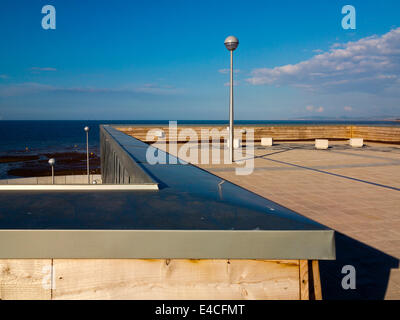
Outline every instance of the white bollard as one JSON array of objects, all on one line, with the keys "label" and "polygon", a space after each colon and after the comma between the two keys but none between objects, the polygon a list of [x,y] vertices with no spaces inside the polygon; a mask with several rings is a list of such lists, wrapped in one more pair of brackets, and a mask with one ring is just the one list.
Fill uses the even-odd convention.
[{"label": "white bollard", "polygon": [[165,136],[165,135],[164,131],[160,130],[158,130],[157,132],[156,130],[155,137],[161,138],[164,138]]},{"label": "white bollard", "polygon": [[351,138],[349,141],[350,146],[355,147],[363,147],[364,143],[363,142],[363,138]]},{"label": "white bollard", "polygon": [[315,139],[315,148],[320,150],[324,150],[328,149],[329,145],[329,141],[326,139]]},{"label": "white bollard", "polygon": [[269,137],[263,137],[265,138],[261,138],[261,145],[264,146],[272,146],[273,144],[273,138]]},{"label": "white bollard", "polygon": [[[241,140],[239,139],[234,139],[233,142],[234,140],[233,145],[234,149],[238,149],[241,145]],[[230,142],[228,138],[227,143],[227,147],[229,148],[230,146]]]}]

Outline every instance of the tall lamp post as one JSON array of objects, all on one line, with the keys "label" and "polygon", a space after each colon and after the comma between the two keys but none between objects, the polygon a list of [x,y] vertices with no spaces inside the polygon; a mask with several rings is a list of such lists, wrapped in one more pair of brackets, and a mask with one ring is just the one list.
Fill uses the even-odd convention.
[{"label": "tall lamp post", "polygon": [[233,123],[234,114],[233,109],[233,51],[237,48],[239,44],[239,40],[235,37],[233,36],[229,36],[225,39],[224,43],[226,47],[230,52],[230,100],[229,123],[229,144],[230,162],[232,163],[234,161],[234,157],[233,140],[234,136]]},{"label": "tall lamp post", "polygon": [[84,130],[86,133],[86,143],[87,159],[87,174],[88,184],[90,184],[90,180],[89,165],[89,151],[88,140],[88,136],[89,130],[90,130],[88,126],[86,126],[85,125]]},{"label": "tall lamp post", "polygon": [[55,160],[56,159],[52,158],[48,160],[49,165],[51,166],[52,174],[52,183],[54,186],[54,170]]}]

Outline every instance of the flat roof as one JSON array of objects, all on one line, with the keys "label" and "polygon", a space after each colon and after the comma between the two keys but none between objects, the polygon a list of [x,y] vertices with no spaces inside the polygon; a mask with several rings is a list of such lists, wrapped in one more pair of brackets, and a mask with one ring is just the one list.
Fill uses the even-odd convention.
[{"label": "flat roof", "polygon": [[159,186],[159,191],[16,191],[0,191],[0,258],[199,258],[274,259],[335,259],[334,231],[293,211],[190,164],[183,164],[171,155],[172,164],[149,164],[145,156],[148,145],[109,126],[102,126],[108,133]]}]

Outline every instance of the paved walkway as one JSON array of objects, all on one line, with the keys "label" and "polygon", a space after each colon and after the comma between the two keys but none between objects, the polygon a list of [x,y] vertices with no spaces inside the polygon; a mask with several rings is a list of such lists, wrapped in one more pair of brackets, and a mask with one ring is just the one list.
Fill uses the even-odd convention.
[{"label": "paved walkway", "polygon": [[[400,146],[369,143],[362,149],[351,148],[343,142],[332,142],[330,150],[314,150],[313,143],[301,142],[297,143],[280,143],[271,147],[256,146],[254,152],[254,172],[250,175],[242,176],[234,174],[237,164],[230,165],[220,164],[207,164],[199,166],[223,178],[239,185],[338,231],[336,242],[337,246],[337,261],[321,262],[321,274],[325,298],[342,299],[362,298],[367,299],[400,299],[400,271],[399,267],[400,251]],[[355,266],[357,274],[357,290],[344,290],[341,286],[341,281],[344,276],[341,272],[342,267],[348,264]],[[235,159],[242,160],[247,158],[238,154]]]}]

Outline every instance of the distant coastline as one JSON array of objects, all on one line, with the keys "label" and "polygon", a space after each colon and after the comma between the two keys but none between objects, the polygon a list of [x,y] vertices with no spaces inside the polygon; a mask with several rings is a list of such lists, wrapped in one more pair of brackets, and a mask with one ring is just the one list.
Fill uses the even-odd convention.
[{"label": "distant coastline", "polygon": [[[47,155],[58,153],[59,162],[57,168],[61,172],[72,168],[78,172],[84,170],[86,160],[81,155],[86,153],[86,137],[83,128],[88,125],[91,129],[89,135],[89,148],[95,158],[99,157],[100,152],[99,139],[99,124],[122,124],[142,126],[165,126],[169,124],[168,120],[64,120],[50,120],[46,121],[40,120],[33,121],[25,120],[1,120],[0,125],[0,156],[3,160],[0,164],[0,178],[9,178],[8,172],[13,173],[17,176],[26,176],[30,174],[26,171],[31,166],[36,168],[35,174],[45,174],[48,170]],[[350,120],[314,119],[302,120],[236,120],[234,124],[250,126],[321,126],[341,125],[346,126],[350,125],[373,126],[387,126],[400,127],[400,119],[386,120]],[[208,125],[228,125],[228,120],[178,120],[178,125],[191,125],[195,126]],[[98,170],[100,164],[92,161],[93,168]]]}]

